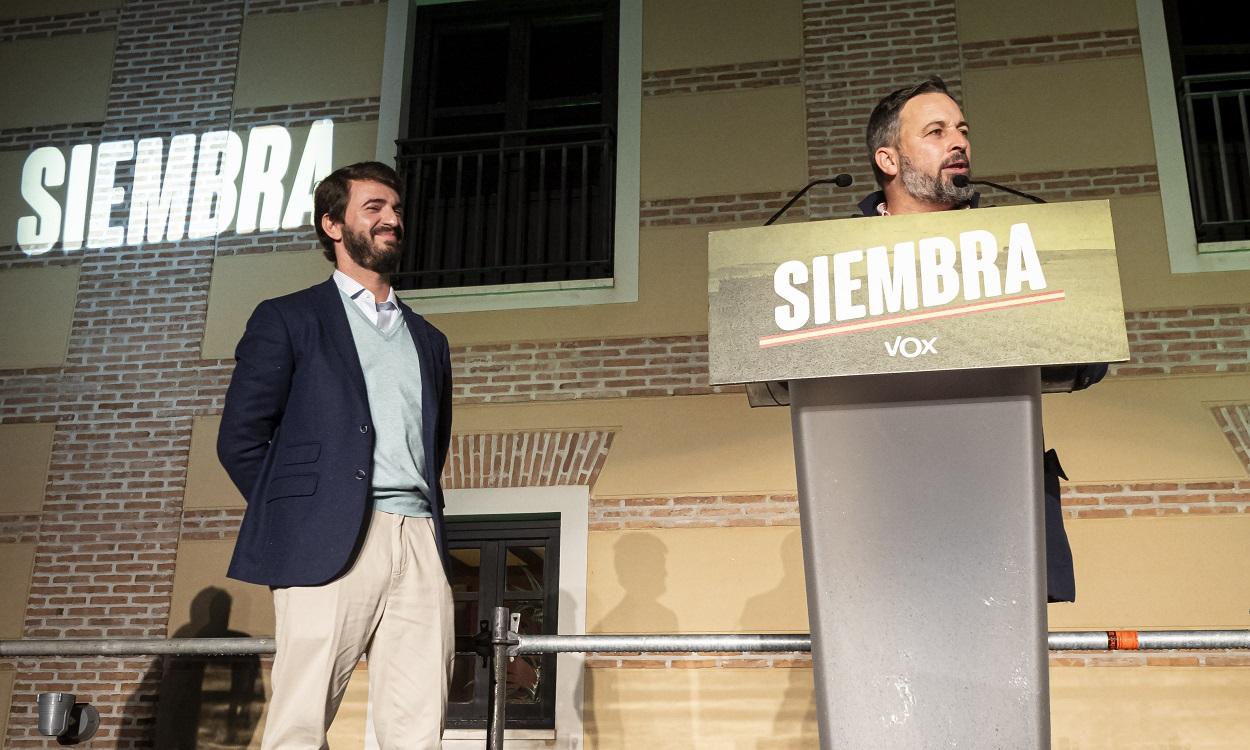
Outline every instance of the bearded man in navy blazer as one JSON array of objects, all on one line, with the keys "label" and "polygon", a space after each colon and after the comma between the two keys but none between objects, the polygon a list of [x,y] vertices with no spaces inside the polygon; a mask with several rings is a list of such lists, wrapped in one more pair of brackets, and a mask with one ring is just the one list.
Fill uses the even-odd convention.
[{"label": "bearded man in navy blazer", "polygon": [[448,343],[444,335],[396,298],[389,276],[398,269],[403,231],[400,181],[393,169],[379,162],[367,162],[340,168],[318,184],[314,197],[314,224],[327,258],[336,265],[331,279],[300,292],[262,302],[253,313],[236,351],[236,367],[227,393],[218,442],[219,459],[248,502],[229,572],[231,578],[271,586],[274,594],[277,650],[262,748],[266,750],[324,750],[327,733],[360,656],[367,653],[373,723],[382,749],[440,747],[454,642],[451,591],[446,577],[441,472],[450,443],[451,377]]}]

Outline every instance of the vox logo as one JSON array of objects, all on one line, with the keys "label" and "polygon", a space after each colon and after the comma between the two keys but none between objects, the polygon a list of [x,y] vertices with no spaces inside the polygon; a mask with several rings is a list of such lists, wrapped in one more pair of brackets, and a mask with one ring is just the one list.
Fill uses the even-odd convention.
[{"label": "vox logo", "polygon": [[926,339],[896,336],[893,342],[884,342],[887,355],[891,357],[903,356],[908,359],[914,358],[927,353],[936,353],[935,344],[937,337]]}]

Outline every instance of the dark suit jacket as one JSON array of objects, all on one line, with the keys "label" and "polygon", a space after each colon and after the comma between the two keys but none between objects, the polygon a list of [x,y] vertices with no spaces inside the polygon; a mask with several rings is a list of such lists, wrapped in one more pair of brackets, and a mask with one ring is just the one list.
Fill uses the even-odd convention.
[{"label": "dark suit jacket", "polygon": [[[322,584],[344,573],[353,561],[367,528],[374,436],[364,377],[338,288],[332,279],[313,287],[258,304],[236,349],[236,367],[227,393],[217,447],[220,461],[248,503],[228,573],[231,578],[278,587]],[[447,560],[442,511],[444,504],[439,478],[449,447],[451,416],[451,375],[448,343],[444,335],[401,302],[399,303],[421,363],[423,441],[436,537],[443,560]],[[417,377],[416,373],[396,372],[394,377]]]}]

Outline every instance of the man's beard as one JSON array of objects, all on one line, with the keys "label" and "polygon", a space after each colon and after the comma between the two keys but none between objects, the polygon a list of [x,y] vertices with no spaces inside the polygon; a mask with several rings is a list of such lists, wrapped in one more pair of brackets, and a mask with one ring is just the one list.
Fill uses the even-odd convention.
[{"label": "man's beard", "polygon": [[915,199],[934,204],[954,206],[960,206],[970,204],[975,192],[971,184],[959,188],[954,185],[941,174],[941,169],[952,164],[968,164],[967,160],[959,157],[951,157],[944,161],[936,175],[928,175],[914,168],[908,157],[900,155],[900,174],[904,188]]},{"label": "man's beard", "polygon": [[384,241],[381,248],[376,246],[371,235],[356,233],[345,227],[343,235],[344,246],[349,256],[355,263],[363,268],[388,277],[398,270],[402,253],[400,242],[402,238],[402,231],[398,226],[393,229],[395,235],[394,239]]}]

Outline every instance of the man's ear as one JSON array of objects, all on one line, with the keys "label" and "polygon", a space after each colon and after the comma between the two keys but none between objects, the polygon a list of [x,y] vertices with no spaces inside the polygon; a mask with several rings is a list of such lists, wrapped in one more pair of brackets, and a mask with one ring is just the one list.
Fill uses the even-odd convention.
[{"label": "man's ear", "polygon": [[327,212],[320,217],[321,227],[325,234],[330,237],[333,241],[342,241],[342,226],[340,223],[333,221]]},{"label": "man's ear", "polygon": [[876,165],[881,172],[891,177],[897,176],[900,170],[900,160],[896,149],[884,146],[878,148],[874,153],[874,160]]}]

